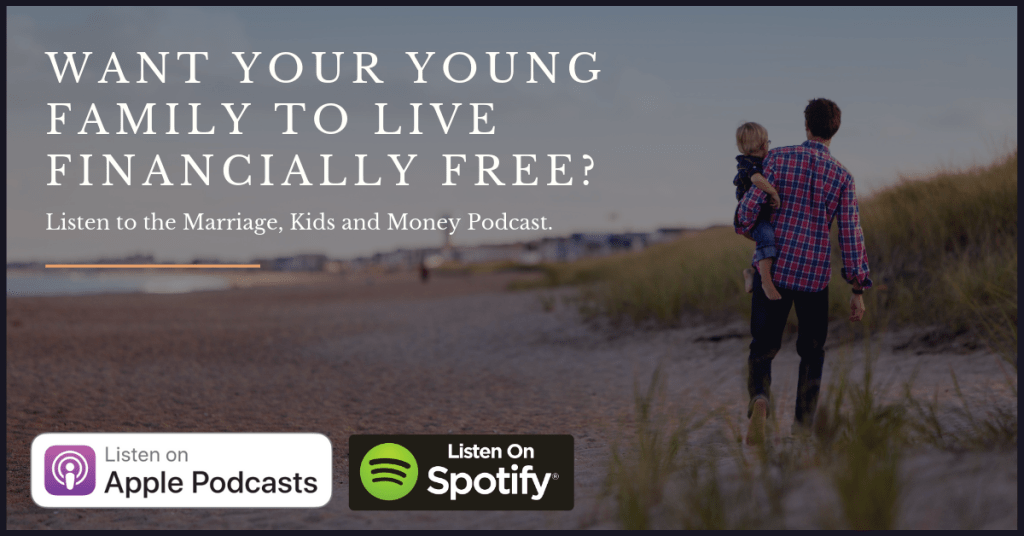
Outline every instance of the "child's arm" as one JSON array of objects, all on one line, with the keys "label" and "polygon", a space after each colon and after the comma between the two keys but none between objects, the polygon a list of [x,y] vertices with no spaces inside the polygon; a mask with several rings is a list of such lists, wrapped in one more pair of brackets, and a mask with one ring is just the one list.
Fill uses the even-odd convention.
[{"label": "child's arm", "polygon": [[756,173],[751,176],[751,180],[752,184],[760,189],[770,195],[777,195],[777,191],[767,180],[761,173]]},{"label": "child's arm", "polygon": [[781,205],[780,199],[777,190],[768,182],[764,176],[759,173],[756,173],[750,177],[752,184],[769,195],[771,199],[771,207],[778,209]]}]

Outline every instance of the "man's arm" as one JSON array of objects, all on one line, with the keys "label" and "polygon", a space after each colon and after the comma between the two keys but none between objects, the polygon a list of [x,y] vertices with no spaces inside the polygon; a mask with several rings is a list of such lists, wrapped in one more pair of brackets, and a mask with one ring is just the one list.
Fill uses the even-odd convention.
[{"label": "man's arm", "polygon": [[749,235],[753,228],[757,220],[762,204],[766,197],[766,193],[757,188],[750,188],[740,201],[736,211],[734,223],[735,230],[737,234]]},{"label": "man's arm", "polygon": [[781,204],[777,190],[771,185],[763,175],[759,173],[755,173],[751,178],[752,185],[765,192],[769,196],[772,208],[776,209],[780,208]]},{"label": "man's arm", "polygon": [[855,291],[869,288],[873,285],[869,275],[869,268],[863,233],[859,221],[859,210],[854,181],[851,175],[841,195],[838,211],[839,229],[838,237],[843,261],[842,276],[846,281],[852,284]]}]

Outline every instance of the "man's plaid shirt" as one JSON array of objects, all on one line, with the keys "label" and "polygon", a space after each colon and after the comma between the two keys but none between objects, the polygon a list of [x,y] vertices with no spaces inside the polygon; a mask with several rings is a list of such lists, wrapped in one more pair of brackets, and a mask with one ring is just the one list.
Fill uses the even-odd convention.
[{"label": "man's plaid shirt", "polygon": [[[798,146],[782,147],[769,151],[763,162],[764,176],[778,191],[783,206],[772,215],[778,256],[773,267],[773,282],[779,287],[792,290],[816,292],[826,288],[831,277],[829,232],[832,220],[839,216],[839,242],[843,260],[842,277],[849,282],[859,281],[863,289],[871,286],[867,256],[859,220],[858,204],[853,177],[830,153],[828,147],[819,142],[809,140]],[[742,234],[752,231],[762,205],[767,199],[767,194],[758,188],[751,188],[739,202],[735,224],[736,232]]]}]

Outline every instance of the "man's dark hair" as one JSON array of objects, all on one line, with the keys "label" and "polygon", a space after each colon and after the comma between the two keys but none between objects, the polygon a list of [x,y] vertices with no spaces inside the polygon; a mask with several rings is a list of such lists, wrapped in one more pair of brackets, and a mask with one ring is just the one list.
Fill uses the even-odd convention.
[{"label": "man's dark hair", "polygon": [[806,124],[812,135],[825,140],[830,140],[839,129],[841,121],[841,112],[838,106],[833,101],[822,98],[818,98],[810,101],[804,111]]}]

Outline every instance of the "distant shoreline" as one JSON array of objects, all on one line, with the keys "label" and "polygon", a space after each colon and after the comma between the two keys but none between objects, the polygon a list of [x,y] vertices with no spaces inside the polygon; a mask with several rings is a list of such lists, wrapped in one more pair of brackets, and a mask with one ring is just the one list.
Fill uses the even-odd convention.
[{"label": "distant shoreline", "polygon": [[175,294],[268,286],[318,284],[341,279],[337,274],[290,272],[245,271],[191,270],[162,270],[155,272],[138,269],[113,269],[109,270],[7,270],[7,298],[20,298],[58,296],[81,296],[105,294]]}]

